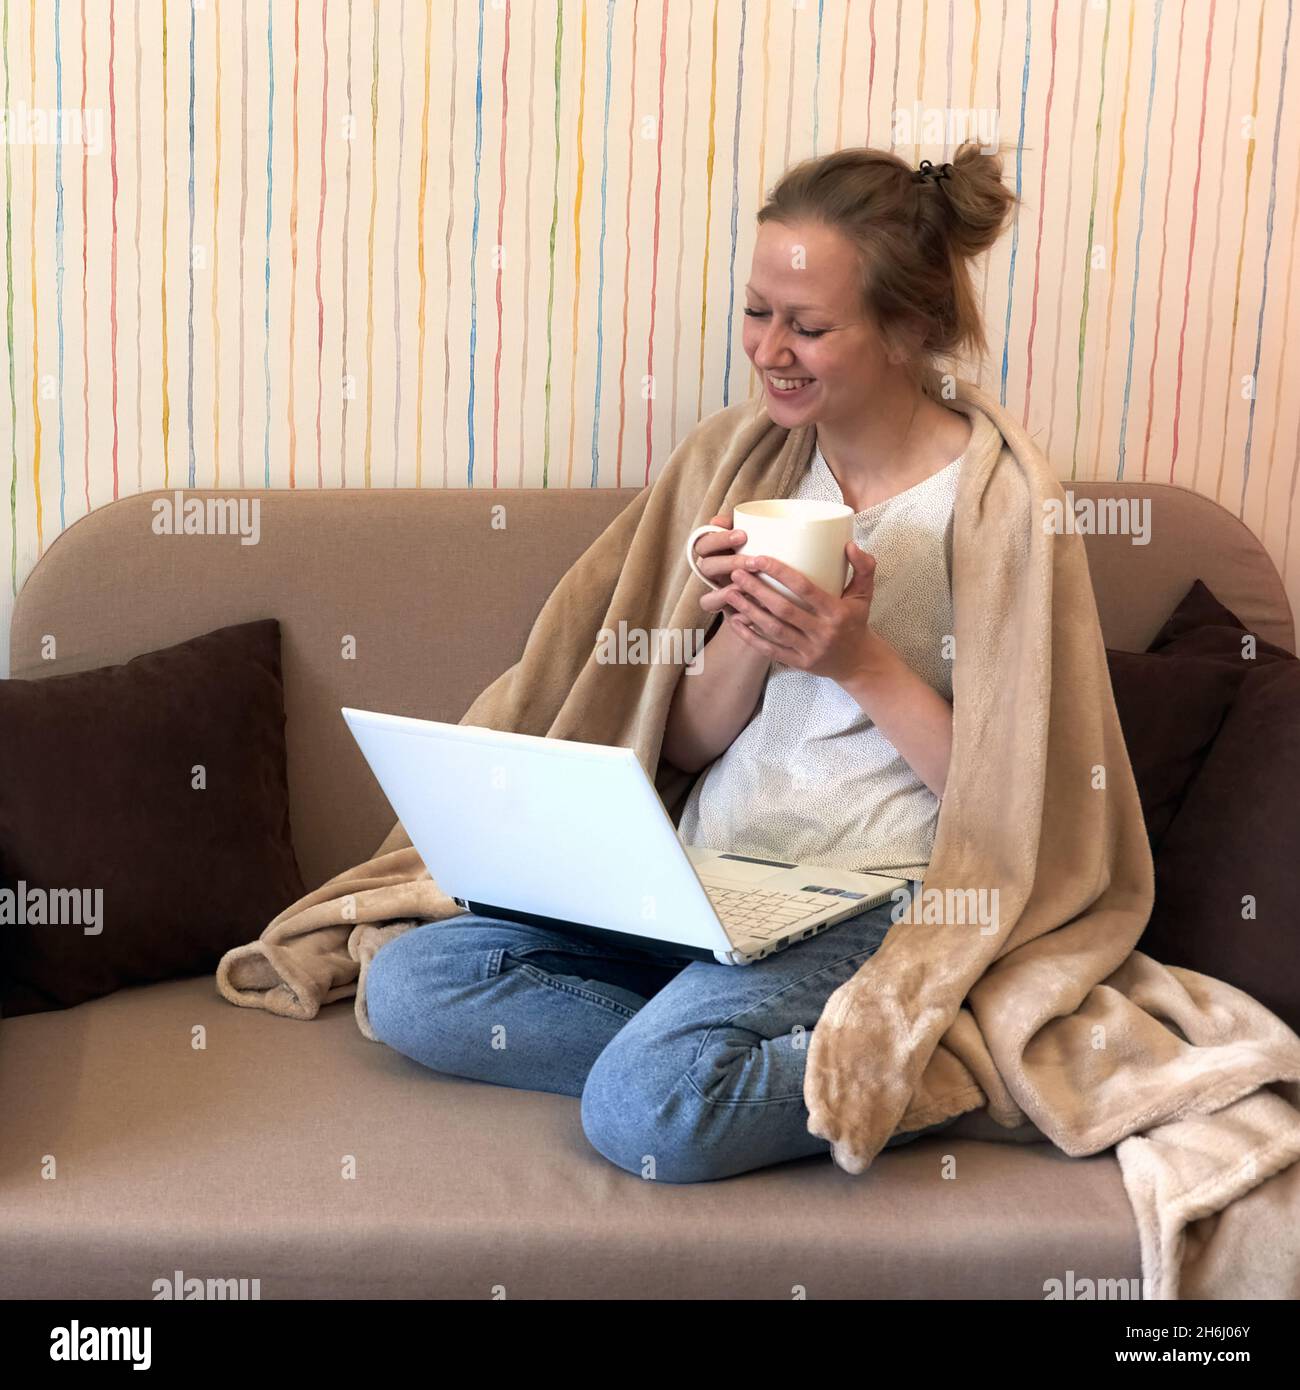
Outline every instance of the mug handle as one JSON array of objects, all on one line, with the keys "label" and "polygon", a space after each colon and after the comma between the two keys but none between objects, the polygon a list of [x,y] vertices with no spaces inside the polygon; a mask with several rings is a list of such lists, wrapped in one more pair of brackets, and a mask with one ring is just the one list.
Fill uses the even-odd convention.
[{"label": "mug handle", "polygon": [[709,533],[728,534],[729,529],[713,524],[707,524],[696,528],[690,535],[686,544],[686,557],[691,570],[700,579],[710,588],[716,590],[721,587],[707,578],[697,566],[694,550],[697,540],[702,536]]}]

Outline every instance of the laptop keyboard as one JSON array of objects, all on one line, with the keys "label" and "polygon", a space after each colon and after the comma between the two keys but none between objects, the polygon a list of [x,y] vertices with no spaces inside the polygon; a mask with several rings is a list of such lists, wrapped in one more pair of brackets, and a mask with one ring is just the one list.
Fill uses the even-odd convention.
[{"label": "laptop keyboard", "polygon": [[818,915],[831,905],[831,900],[864,899],[866,894],[809,885],[800,892],[754,889],[745,890],[704,883],[705,889],[723,925],[732,937],[765,940],[786,934],[805,920]]}]

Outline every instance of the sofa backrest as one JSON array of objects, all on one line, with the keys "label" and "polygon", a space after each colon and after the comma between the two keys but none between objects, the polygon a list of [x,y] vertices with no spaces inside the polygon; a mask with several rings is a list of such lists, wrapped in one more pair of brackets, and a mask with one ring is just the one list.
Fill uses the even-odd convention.
[{"label": "sofa backrest", "polygon": [[[165,491],[134,495],[93,511],[59,536],[32,571],[16,603],[11,632],[11,676],[36,679],[115,663],[226,625],[273,616],[281,621],[293,831],[303,876],[310,887],[370,856],[391,827],[393,815],[338,713],[344,705],[455,722],[483,687],[516,660],[538,611],[558,579],[637,493],[637,489],[186,491],[185,497],[260,500],[259,543],[244,545],[233,535],[156,535],[153,503],[175,496]],[[1106,644],[1141,651],[1197,577],[1259,636],[1294,651],[1294,627],[1285,590],[1269,555],[1244,524],[1213,501],[1180,487],[1151,483],[1070,482],[1075,503],[1125,499],[1149,502],[1149,544],[1136,545],[1128,534],[1084,535]],[[57,637],[57,661],[42,659],[42,639]]]}]

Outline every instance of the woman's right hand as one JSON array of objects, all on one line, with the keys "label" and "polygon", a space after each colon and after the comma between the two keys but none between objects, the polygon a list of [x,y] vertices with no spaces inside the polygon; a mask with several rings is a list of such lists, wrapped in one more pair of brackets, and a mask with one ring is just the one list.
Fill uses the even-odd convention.
[{"label": "woman's right hand", "polygon": [[746,543],[745,533],[731,531],[732,513],[721,513],[709,523],[725,529],[699,536],[693,557],[701,572],[720,589],[705,589],[699,600],[701,609],[710,615],[721,614],[721,622],[707,624],[713,632],[699,658],[684,669],[685,678],[678,681],[666,722],[660,754],[671,764],[686,773],[697,773],[727,749],[755,713],[772,664],[735,630],[748,621],[731,602],[739,592],[731,580],[737,549]]},{"label": "woman's right hand", "polygon": [[708,533],[699,538],[695,546],[695,558],[701,572],[712,582],[720,586],[718,590],[708,589],[700,596],[700,607],[710,614],[726,608],[729,616],[737,611],[728,604],[727,593],[738,550],[745,544],[747,537],[744,531],[732,530],[732,513],[719,513],[710,519],[710,524],[726,528],[724,533]]}]

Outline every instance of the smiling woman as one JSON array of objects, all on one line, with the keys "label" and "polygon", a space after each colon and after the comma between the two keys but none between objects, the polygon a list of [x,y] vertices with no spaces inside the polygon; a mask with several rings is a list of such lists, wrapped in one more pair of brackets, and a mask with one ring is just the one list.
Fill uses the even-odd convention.
[{"label": "smiling woman", "polygon": [[939,360],[987,348],[968,262],[995,242],[1016,199],[1001,181],[1000,159],[967,144],[939,171],[914,169],[888,151],[852,148],[798,163],[786,172],[759,213],[752,271],[746,290],[744,348],[762,379],[772,418],[789,428],[815,421],[821,452],[854,510],[895,494],[943,467],[960,452],[969,433],[965,421],[940,403]]},{"label": "smiling woman", "polygon": [[[713,632],[702,658],[676,678],[659,755],[680,772],[700,772],[678,818],[683,843],[773,862],[881,872],[900,886],[888,899],[744,968],[574,940],[560,923],[526,925],[493,917],[432,922],[404,935],[375,955],[366,989],[374,1036],[430,1068],[484,1081],[579,1096],[587,1139],[615,1165],[671,1184],[715,1179],[830,1149],[803,1102],[809,1044],[829,998],[869,963],[927,870],[952,744],[950,545],[954,490],[973,421],[928,390],[936,355],[982,339],[965,258],[992,240],[1013,196],[999,185],[999,162],[965,146],[953,157],[951,189],[941,189],[886,152],[848,149],[792,168],[761,212],[745,307],[744,348],[763,377],[765,422],[747,401],[729,409],[774,457],[774,437],[801,431],[789,452],[809,460],[792,497],[852,506],[851,582],[834,594],[769,555],[736,557],[746,538],[729,512],[697,541],[698,572],[710,582],[698,602]],[[709,454],[696,471],[728,473],[739,461]],[[748,907],[776,930],[780,903]],[[489,1026],[511,1039],[508,1048],[485,1042]],[[798,604],[763,583],[765,575],[788,587]],[[618,667],[636,666],[638,655],[618,649]],[[907,1130],[886,1141],[904,1143],[928,1130]],[[709,518],[679,509],[693,529]]]},{"label": "smiling woman", "polygon": [[[986,343],[970,277],[969,259],[992,243],[1016,200],[1001,182],[1001,160],[965,144],[935,177],[881,150],[846,149],[792,166],[761,210],[745,304],[744,347],[762,377],[766,413],[785,428],[815,427],[815,450],[794,497],[849,504],[854,513],[854,540],[845,550],[855,574],[844,594],[819,596],[812,617],[800,616],[734,561],[744,533],[705,537],[697,548],[701,569],[719,588],[700,599],[703,610],[725,615],[710,644],[710,672],[677,690],[664,739],[665,756],[688,772],[714,764],[695,786],[681,818],[682,833],[695,844],[736,846],[819,861],[869,842],[878,857],[872,866],[918,874],[928,860],[951,752],[951,525],[958,474],[972,431],[969,416],[942,403],[940,359]],[[784,582],[774,560],[757,561]]]}]

